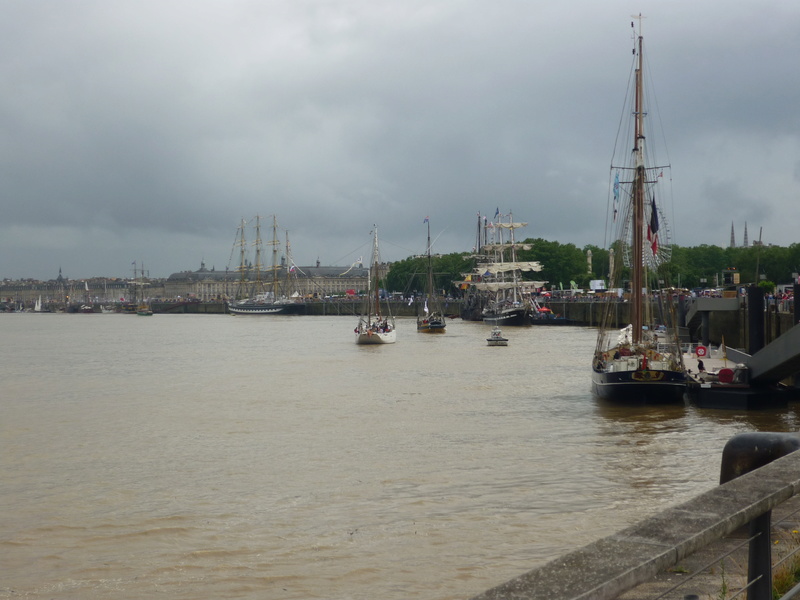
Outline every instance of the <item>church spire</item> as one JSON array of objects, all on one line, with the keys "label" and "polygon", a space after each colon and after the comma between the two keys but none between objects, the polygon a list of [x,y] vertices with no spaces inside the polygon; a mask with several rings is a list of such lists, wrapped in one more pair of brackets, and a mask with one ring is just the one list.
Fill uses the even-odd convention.
[{"label": "church spire", "polygon": [[747,226],[747,222],[745,222],[744,231],[744,237],[743,244],[745,248],[750,246],[749,245],[748,238]]},{"label": "church spire", "polygon": [[734,226],[733,221],[731,227],[730,245],[731,249],[736,247],[735,238]]}]

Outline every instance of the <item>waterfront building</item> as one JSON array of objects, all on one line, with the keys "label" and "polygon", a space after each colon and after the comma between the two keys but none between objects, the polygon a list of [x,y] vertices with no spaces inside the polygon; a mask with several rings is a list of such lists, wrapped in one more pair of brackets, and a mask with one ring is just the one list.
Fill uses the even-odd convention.
[{"label": "waterfront building", "polygon": [[[258,274],[252,267],[243,272],[239,271],[207,269],[203,262],[199,270],[174,273],[167,278],[164,285],[165,296],[171,298],[194,298],[206,302],[248,296],[253,285],[258,282],[267,287],[274,277],[283,282],[290,281],[290,289],[285,290],[288,294],[311,298],[323,298],[331,296],[339,296],[362,292],[367,289],[368,269],[361,264],[348,267],[336,266],[322,266],[318,260],[315,266],[294,266],[288,274],[285,264],[279,265],[275,272],[263,270]],[[384,276],[388,269],[388,264],[381,265]]]},{"label": "waterfront building", "polygon": [[[57,279],[42,281],[30,279],[0,281],[0,304],[15,305],[19,307],[31,307],[40,295],[45,303],[67,306],[73,304],[95,304],[126,303],[134,300],[134,295],[143,294],[147,299],[170,300],[191,299],[206,302],[221,301],[247,295],[255,282],[259,281],[265,284],[272,280],[273,272],[264,270],[259,275],[252,269],[239,271],[208,269],[202,261],[199,270],[176,272],[165,279],[155,278],[134,281],[126,278],[97,277],[78,280],[73,280],[63,276],[60,269]],[[367,289],[368,269],[359,263],[349,266],[321,266],[318,260],[315,266],[293,267],[290,274],[291,289],[288,293],[310,298],[319,298],[357,294]],[[274,274],[282,282],[287,280],[287,268],[282,263]],[[381,277],[385,277],[390,263],[381,264]]]}]

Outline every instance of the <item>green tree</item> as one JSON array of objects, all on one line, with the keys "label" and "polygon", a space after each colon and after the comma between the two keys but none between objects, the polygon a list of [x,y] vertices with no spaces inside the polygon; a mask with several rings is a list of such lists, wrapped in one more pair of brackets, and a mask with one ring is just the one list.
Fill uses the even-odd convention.
[{"label": "green tree", "polygon": [[[762,281],[762,277],[771,282],[785,283],[792,282],[792,273],[800,273],[800,243],[788,247],[755,245],[750,247],[728,248],[704,244],[696,247],[672,246],[672,261],[661,266],[654,278],[664,280],[666,285],[688,288],[718,286],[723,284],[722,275],[731,268],[739,273],[741,285]],[[581,249],[573,244],[565,244],[540,238],[524,240],[532,248],[519,251],[519,261],[541,261],[543,268],[542,272],[524,273],[526,279],[547,281],[548,288],[557,289],[561,286],[568,288],[571,281],[585,289],[591,279],[609,280],[609,250],[590,245]],[[386,290],[406,293],[421,292],[424,288],[428,257],[416,256],[393,263],[387,277]],[[436,256],[432,259],[435,287],[447,293],[454,292],[454,282],[459,281],[476,265],[476,259],[467,252]],[[620,266],[620,283],[629,280],[629,269]],[[588,250],[592,252],[591,265],[587,262]],[[616,257],[621,257],[617,248]]]},{"label": "green tree", "polygon": [[588,268],[585,254],[573,244],[562,244],[538,238],[525,240],[525,243],[531,244],[531,250],[522,250],[519,255],[521,261],[539,261],[543,267],[542,272],[526,275],[528,279],[543,280],[548,282],[550,288],[557,289],[561,287],[569,288],[570,282],[575,281],[579,286],[588,282]]},{"label": "green tree", "polygon": [[774,291],[776,286],[774,282],[767,280],[761,280],[757,285],[764,290],[765,293],[770,293]]},{"label": "green tree", "polygon": [[[392,263],[386,279],[386,290],[394,292],[401,292],[405,294],[422,293],[425,289],[428,265],[426,256],[416,256]],[[450,253],[452,254],[432,256],[431,260],[435,289],[440,293],[448,294],[454,290],[453,282],[462,279],[462,273],[470,271],[474,263],[468,253]]]}]

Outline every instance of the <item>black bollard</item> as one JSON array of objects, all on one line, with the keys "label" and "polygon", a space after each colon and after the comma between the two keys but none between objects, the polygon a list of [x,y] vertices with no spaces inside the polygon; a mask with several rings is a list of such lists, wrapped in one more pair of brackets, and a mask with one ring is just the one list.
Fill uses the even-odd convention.
[{"label": "black bollard", "polygon": [[739,434],[731,438],[726,444],[723,450],[720,477],[720,485],[767,464],[800,448],[800,434],[773,432],[752,432]]}]

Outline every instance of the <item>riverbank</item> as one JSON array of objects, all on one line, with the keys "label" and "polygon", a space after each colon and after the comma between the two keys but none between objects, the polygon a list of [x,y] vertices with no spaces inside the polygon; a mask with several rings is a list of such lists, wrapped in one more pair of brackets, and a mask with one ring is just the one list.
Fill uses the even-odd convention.
[{"label": "riverbank", "polygon": [[[717,346],[724,341],[729,348],[744,348],[748,347],[747,316],[747,306],[743,302],[737,311],[709,311],[709,341]],[[599,299],[577,298],[573,299],[549,299],[547,303],[553,314],[563,317],[570,323],[579,326],[597,327],[602,317],[603,305]],[[155,313],[180,314],[227,314],[225,302],[169,301],[154,301],[150,304]],[[360,299],[338,299],[325,301],[309,301],[304,304],[304,314],[311,316],[355,316],[359,314],[362,304]],[[765,312],[765,340],[768,344],[794,325],[794,314],[770,305]],[[417,315],[418,305],[402,300],[390,301],[391,313],[399,317],[413,317]],[[623,327],[629,320],[629,305],[625,302],[616,302],[612,311],[612,326]],[[461,314],[462,300],[450,299],[443,303],[444,313],[454,319]],[[693,341],[700,338],[700,323],[698,318],[687,324],[688,334]],[[103,309],[101,304],[91,305],[91,312],[100,313]],[[64,305],[48,307],[53,310],[65,311]],[[77,309],[70,312],[86,312]]]}]

